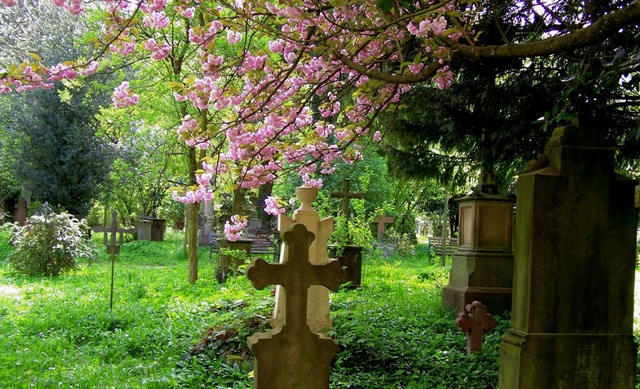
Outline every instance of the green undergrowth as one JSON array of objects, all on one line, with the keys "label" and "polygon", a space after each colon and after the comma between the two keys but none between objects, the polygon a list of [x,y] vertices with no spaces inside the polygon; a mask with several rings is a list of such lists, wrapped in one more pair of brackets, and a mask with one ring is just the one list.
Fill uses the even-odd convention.
[{"label": "green undergrowth", "polygon": [[[106,255],[97,263],[80,263],[76,269],[56,277],[29,277],[16,273],[0,258],[0,381],[4,388],[252,388],[253,358],[245,339],[253,333],[268,331],[273,299],[271,287],[257,292],[244,276],[230,277],[224,286],[215,282],[215,257],[210,261],[207,247],[200,249],[199,282],[189,286],[186,256],[180,236],[170,236],[166,242],[130,242],[123,245],[115,263],[114,308],[109,310],[110,261]],[[441,308],[441,288],[447,283],[448,269],[433,265],[420,247],[414,255],[386,258],[374,254],[364,259],[363,287],[330,293],[334,327],[328,332],[339,342],[339,349],[332,363],[330,388],[497,388],[500,339],[510,325],[509,315],[497,315],[498,328],[484,339],[483,353],[467,356],[465,336],[455,326],[456,313]],[[4,236],[0,236],[0,255],[9,251]]]}]

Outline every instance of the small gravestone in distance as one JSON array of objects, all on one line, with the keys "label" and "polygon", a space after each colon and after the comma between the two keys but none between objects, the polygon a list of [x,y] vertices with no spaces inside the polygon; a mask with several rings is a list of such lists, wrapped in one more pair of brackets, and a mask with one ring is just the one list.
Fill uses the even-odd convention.
[{"label": "small gravestone in distance", "polygon": [[[112,218],[111,227],[101,228],[94,228],[93,231],[98,232],[104,232],[104,244],[107,249],[107,253],[110,254],[111,266],[110,298],[110,309],[114,308],[113,307],[114,279],[114,272],[116,255],[119,254],[119,249],[123,242],[123,233],[133,233],[137,231],[135,228],[126,229],[118,228],[117,217],[117,211],[112,211]],[[119,233],[119,240],[117,236]]]},{"label": "small gravestone in distance", "polygon": [[382,240],[384,235],[385,229],[387,224],[391,224],[394,223],[395,219],[393,217],[381,215],[380,216],[375,217],[374,222],[378,224],[377,229],[377,240],[380,241]]},{"label": "small gravestone in distance", "polygon": [[458,328],[467,334],[467,344],[466,353],[469,355],[474,352],[482,352],[482,341],[484,332],[492,332],[496,326],[496,322],[492,314],[488,313],[487,307],[477,300],[469,304],[466,305],[465,310],[460,312],[455,322]]},{"label": "small gravestone in distance", "polygon": [[315,265],[309,263],[309,248],[315,236],[302,224],[296,224],[289,230],[284,233],[283,240],[288,249],[288,257],[285,263],[271,264],[258,257],[247,270],[247,275],[256,289],[262,289],[270,285],[282,285],[286,292],[284,296],[285,312],[283,323],[266,333],[256,333],[248,338],[248,344],[254,355],[254,389],[292,389],[296,388],[315,389],[329,389],[329,379],[330,363],[338,348],[337,343],[326,335],[312,332],[307,323],[307,296],[310,285],[322,285],[334,291],[338,288],[343,276],[339,262],[332,259],[327,264]]}]

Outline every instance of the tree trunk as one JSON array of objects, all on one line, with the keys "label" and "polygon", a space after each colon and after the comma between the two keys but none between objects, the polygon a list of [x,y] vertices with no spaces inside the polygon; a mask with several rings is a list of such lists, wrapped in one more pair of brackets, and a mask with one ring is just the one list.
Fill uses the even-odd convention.
[{"label": "tree trunk", "polygon": [[198,217],[200,205],[199,203],[194,203],[192,204],[187,204],[186,227],[186,231],[188,251],[188,258],[189,280],[189,284],[195,284],[198,278]]}]

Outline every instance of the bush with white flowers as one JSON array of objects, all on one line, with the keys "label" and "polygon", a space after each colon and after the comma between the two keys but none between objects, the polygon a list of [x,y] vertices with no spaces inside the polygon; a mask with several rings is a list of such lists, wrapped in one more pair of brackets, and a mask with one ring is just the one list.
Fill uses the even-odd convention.
[{"label": "bush with white flowers", "polygon": [[79,220],[71,215],[64,213],[59,214],[53,213],[48,214],[31,216],[24,227],[15,226],[15,231],[11,239],[14,248],[7,258],[15,269],[28,275],[37,275],[56,276],[61,272],[75,267],[76,261],[80,258],[85,258],[91,262],[99,257],[97,246],[87,238],[89,229],[84,220]]}]

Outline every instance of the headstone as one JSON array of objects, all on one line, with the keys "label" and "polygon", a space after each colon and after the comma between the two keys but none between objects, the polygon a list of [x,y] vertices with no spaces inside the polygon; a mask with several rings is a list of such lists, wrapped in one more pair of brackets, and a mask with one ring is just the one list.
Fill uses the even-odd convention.
[{"label": "headstone", "polygon": [[613,149],[602,146],[604,142],[588,138],[584,130],[571,126],[556,129],[538,160],[529,163],[529,172],[519,176],[517,186],[516,228],[512,327],[502,341],[501,350],[499,385],[501,389],[566,388],[597,389],[605,388],[630,389],[635,387],[637,353],[633,335],[635,256],[637,212],[634,208],[634,188],[636,182],[614,173]]},{"label": "headstone", "polygon": [[143,216],[139,221],[137,235],[137,240],[144,241],[150,241],[151,239],[152,223],[150,219]]},{"label": "headstone", "polygon": [[14,220],[18,225],[23,226],[25,225],[27,220],[27,216],[28,200],[23,197],[20,197],[15,207],[14,214]]},{"label": "headstone", "polygon": [[284,263],[270,264],[257,257],[247,271],[247,275],[256,289],[262,289],[269,285],[277,284],[283,286],[286,291],[284,301],[286,314],[282,323],[267,333],[258,333],[248,337],[248,344],[254,355],[254,389],[292,389],[296,388],[317,389],[329,389],[330,362],[338,349],[337,343],[331,337],[313,332],[307,324],[307,294],[312,285],[320,285],[332,289],[337,289],[342,279],[342,271],[339,263],[334,260],[322,265],[314,265],[309,262],[310,248],[315,236],[302,224],[294,224],[291,229],[283,233],[283,239],[287,248],[287,259]]},{"label": "headstone", "polygon": [[123,233],[133,233],[137,231],[135,228],[126,229],[118,228],[117,216],[117,212],[113,210],[112,215],[111,227],[101,228],[94,228],[93,231],[98,232],[104,232],[104,244],[107,249],[107,253],[110,254],[111,266],[110,298],[110,309],[114,308],[113,307],[114,279],[115,260],[117,255],[123,242]]},{"label": "headstone", "polygon": [[210,243],[210,236],[213,231],[214,227],[214,210],[213,205],[211,201],[203,201],[201,207],[201,212],[199,218],[200,231],[199,234],[199,246],[208,246]]},{"label": "headstone", "polygon": [[459,329],[467,334],[467,342],[466,353],[469,355],[474,352],[482,352],[482,341],[484,332],[492,332],[496,326],[496,322],[492,315],[488,312],[487,307],[477,300],[466,306],[464,311],[459,312],[456,320],[456,324]]},{"label": "headstone", "polygon": [[[318,195],[318,189],[304,186],[299,186],[296,190],[296,195],[301,205],[294,213],[292,219],[282,213],[278,219],[278,229],[281,235],[296,223],[301,223],[311,232],[316,236],[309,249],[309,263],[316,265],[320,265],[328,263],[327,246],[327,240],[333,230],[333,218],[327,218],[320,220],[318,213],[311,205]],[[307,321],[310,328],[313,332],[319,332],[332,327],[332,322],[329,313],[329,294],[327,288],[319,285],[312,285],[308,294],[308,304]],[[285,292],[282,287],[276,287],[276,304],[274,309],[273,328],[281,324],[286,314],[286,306],[284,302]],[[280,263],[286,263],[288,247],[283,244],[280,253]]]},{"label": "headstone", "polygon": [[374,221],[378,224],[377,229],[377,237],[378,241],[382,240],[386,226],[387,224],[391,224],[394,223],[395,218],[388,216],[380,215],[375,218]]},{"label": "headstone", "polygon": [[442,289],[443,306],[460,311],[474,301],[481,301],[493,312],[501,312],[511,309],[512,302],[513,266],[512,236],[513,232],[513,200],[505,196],[483,193],[476,193],[459,199],[459,214],[460,226],[457,250],[453,253],[449,284]]}]

